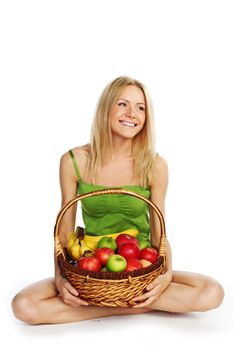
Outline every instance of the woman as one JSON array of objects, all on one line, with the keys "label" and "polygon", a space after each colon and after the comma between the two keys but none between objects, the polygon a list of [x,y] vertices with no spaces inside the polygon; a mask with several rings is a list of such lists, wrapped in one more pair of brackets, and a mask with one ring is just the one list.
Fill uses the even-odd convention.
[{"label": "woman", "polygon": [[[108,187],[123,187],[149,197],[160,209],[165,216],[165,199],[168,183],[168,167],[164,158],[154,151],[154,146],[152,109],[147,89],[138,81],[124,76],[116,79],[107,85],[99,100],[93,125],[90,144],[77,147],[62,156],[60,162],[60,180],[62,199],[62,207],[79,193],[83,193]],[[144,313],[159,310],[170,312],[182,312],[205,311],[218,307],[222,302],[224,295],[224,291],[222,287],[215,279],[199,274],[172,270],[172,263],[170,246],[168,241],[166,246],[167,262],[167,269],[165,273],[157,277],[147,288],[148,292],[134,299],[138,304],[132,308],[104,307],[92,306],[80,298],[77,292],[66,279],[62,277],[55,258],[55,277],[36,282],[20,291],[12,300],[12,307],[15,315],[18,319],[31,324],[72,322],[115,315]],[[135,221],[136,216],[143,217],[138,224],[139,232],[143,221],[143,229],[150,237],[152,245],[158,246],[160,239],[159,221],[156,214],[150,209],[149,217],[142,208],[133,219],[131,211],[126,208],[127,198],[131,196],[121,196],[122,201],[119,206],[119,212],[109,209],[104,212],[103,196],[97,196],[99,204],[93,209],[87,201],[82,210],[86,231],[98,235],[121,231],[130,227]],[[76,212],[77,208],[74,204],[63,217],[60,235],[62,246],[66,244],[67,233],[74,230]],[[94,213],[102,210],[104,214],[98,222],[98,215],[93,219]],[[110,222],[114,224],[109,228],[109,210],[111,215]],[[120,222],[116,214],[122,215]],[[129,210],[128,214],[124,216],[124,211]]]}]

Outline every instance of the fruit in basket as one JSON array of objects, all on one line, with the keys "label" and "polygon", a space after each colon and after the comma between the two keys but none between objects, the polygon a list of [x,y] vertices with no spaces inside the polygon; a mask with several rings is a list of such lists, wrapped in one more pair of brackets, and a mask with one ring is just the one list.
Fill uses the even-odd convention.
[{"label": "fruit in basket", "polygon": [[151,247],[151,245],[149,241],[144,239],[142,239],[137,242],[139,242],[139,246],[140,250],[144,249],[145,248]]},{"label": "fruit in basket", "polygon": [[101,272],[107,272],[107,270],[106,266],[105,266],[101,268]]},{"label": "fruit in basket", "polygon": [[141,259],[139,260],[142,266],[142,267],[146,267],[152,264],[151,263],[150,261],[143,259]]},{"label": "fruit in basket", "polygon": [[106,247],[102,247],[104,248],[98,248],[95,253],[95,255],[101,262],[101,264],[105,266],[109,257],[114,254],[114,250],[110,248]]},{"label": "fruit in basket", "polygon": [[71,250],[71,249],[77,238],[77,236],[75,232],[70,232],[67,236],[67,240],[66,247],[69,253]]},{"label": "fruit in basket", "polygon": [[133,243],[138,244],[138,240],[134,237],[129,234],[120,234],[116,239],[117,246],[118,250],[123,244],[128,243]]},{"label": "fruit in basket", "polygon": [[138,259],[133,258],[129,258],[128,260],[127,258],[127,265],[125,271],[132,271],[140,269],[143,267],[141,263]]},{"label": "fruit in basket", "polygon": [[80,241],[81,246],[80,249],[81,256],[87,256],[84,254],[88,251],[89,252],[89,256],[90,256],[90,252],[92,253],[91,255],[93,255],[96,253],[91,249],[89,248],[84,240],[84,239]]},{"label": "fruit in basket", "polygon": [[81,253],[80,248],[81,248],[79,243],[79,239],[76,239],[76,240],[73,245],[72,245],[70,250],[69,252],[73,259],[77,260],[81,257]]},{"label": "fruit in basket", "polygon": [[112,272],[123,272],[125,269],[127,265],[127,263],[126,259],[122,256],[118,254],[112,254],[107,261],[106,265],[107,271]]},{"label": "fruit in basket", "polygon": [[138,259],[140,256],[140,251],[138,245],[137,245],[134,243],[124,243],[126,244],[122,244],[118,250],[118,254],[119,254],[125,258],[125,259],[134,258]]},{"label": "fruit in basket", "polygon": [[136,237],[138,241],[143,240],[148,240],[149,238],[149,237],[148,233],[144,232],[139,232],[141,233],[138,233]]},{"label": "fruit in basket", "polygon": [[140,251],[140,259],[144,259],[150,261],[148,262],[154,263],[156,261],[159,254],[157,250],[155,248],[149,247],[150,248],[145,248]]},{"label": "fruit in basket", "polygon": [[97,272],[101,270],[101,263],[99,259],[97,257],[93,256],[91,257],[81,257],[78,263],[78,267],[81,269],[83,269]]},{"label": "fruit in basket", "polygon": [[85,250],[83,256],[84,257],[89,257],[94,256],[94,254],[92,250]]},{"label": "fruit in basket", "polygon": [[97,245],[97,249],[99,248],[103,248],[105,247],[113,249],[115,251],[117,249],[117,245],[115,240],[111,237],[105,236],[107,237],[102,237],[99,241]]},{"label": "fruit in basket", "polygon": [[138,229],[134,228],[130,228],[128,229],[127,229],[121,232],[123,234],[128,234],[132,236],[134,236],[134,235],[139,233]]}]

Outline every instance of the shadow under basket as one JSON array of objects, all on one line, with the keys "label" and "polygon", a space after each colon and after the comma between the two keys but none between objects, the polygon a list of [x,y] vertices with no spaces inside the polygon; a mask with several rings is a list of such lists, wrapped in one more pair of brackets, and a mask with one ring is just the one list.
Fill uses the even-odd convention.
[{"label": "shadow under basket", "polygon": [[[157,206],[147,198],[137,193],[119,188],[113,188],[94,191],[75,197],[62,208],[58,214],[54,230],[55,246],[55,250],[58,264],[62,274],[78,292],[80,298],[86,301],[91,305],[101,306],[122,307],[131,307],[137,304],[132,299],[145,293],[147,285],[153,281],[157,276],[166,271],[165,247],[166,241],[165,224],[163,215]],[[156,213],[159,219],[161,235],[159,247],[153,247],[159,251],[159,255],[155,263],[141,269],[128,272],[111,272],[105,271],[95,272],[78,268],[76,265],[72,265],[67,259],[67,255],[61,243],[59,236],[59,225],[62,218],[66,211],[74,204],[80,200],[90,197],[105,194],[124,194],[136,197],[144,201],[150,205]]]}]

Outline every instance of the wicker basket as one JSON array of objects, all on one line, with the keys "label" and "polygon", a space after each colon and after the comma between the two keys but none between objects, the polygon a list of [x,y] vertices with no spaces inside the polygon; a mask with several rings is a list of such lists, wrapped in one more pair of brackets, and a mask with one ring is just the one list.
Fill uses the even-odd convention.
[{"label": "wicker basket", "polygon": [[[63,207],[58,214],[54,228],[55,246],[55,251],[58,263],[62,273],[79,293],[79,297],[85,300],[90,304],[100,306],[128,307],[138,304],[131,300],[135,297],[141,295],[146,292],[147,285],[155,279],[160,274],[166,270],[165,249],[166,240],[165,225],[164,219],[162,213],[156,205],[148,199],[140,194],[119,188],[105,189],[99,190],[80,195],[74,198]],[[136,197],[144,201],[150,205],[156,213],[159,219],[160,223],[161,236],[160,241],[160,247],[155,247],[159,252],[159,257],[155,263],[141,269],[129,272],[96,272],[80,269],[74,265],[70,264],[67,260],[66,252],[62,246],[59,236],[59,225],[64,214],[71,206],[80,200],[93,196],[103,195],[106,194],[124,194]]]}]

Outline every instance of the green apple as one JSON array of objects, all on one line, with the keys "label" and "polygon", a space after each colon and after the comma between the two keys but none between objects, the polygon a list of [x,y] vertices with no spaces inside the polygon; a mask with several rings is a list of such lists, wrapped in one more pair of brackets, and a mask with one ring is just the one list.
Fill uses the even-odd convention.
[{"label": "green apple", "polygon": [[106,266],[107,270],[110,272],[122,272],[126,269],[127,263],[126,259],[122,256],[118,254],[112,254],[107,261]]},{"label": "green apple", "polygon": [[148,233],[143,232],[139,232],[141,233],[138,233],[136,237],[138,241],[143,240],[148,240],[149,238],[149,237]]},{"label": "green apple", "polygon": [[101,248],[105,247],[113,249],[115,251],[117,249],[117,245],[116,241],[111,237],[106,237],[108,236],[101,238],[97,245],[97,248]]},{"label": "green apple", "polygon": [[151,247],[151,245],[148,240],[146,240],[143,239],[138,241],[139,242],[139,246],[140,250],[145,249],[143,248]]}]

